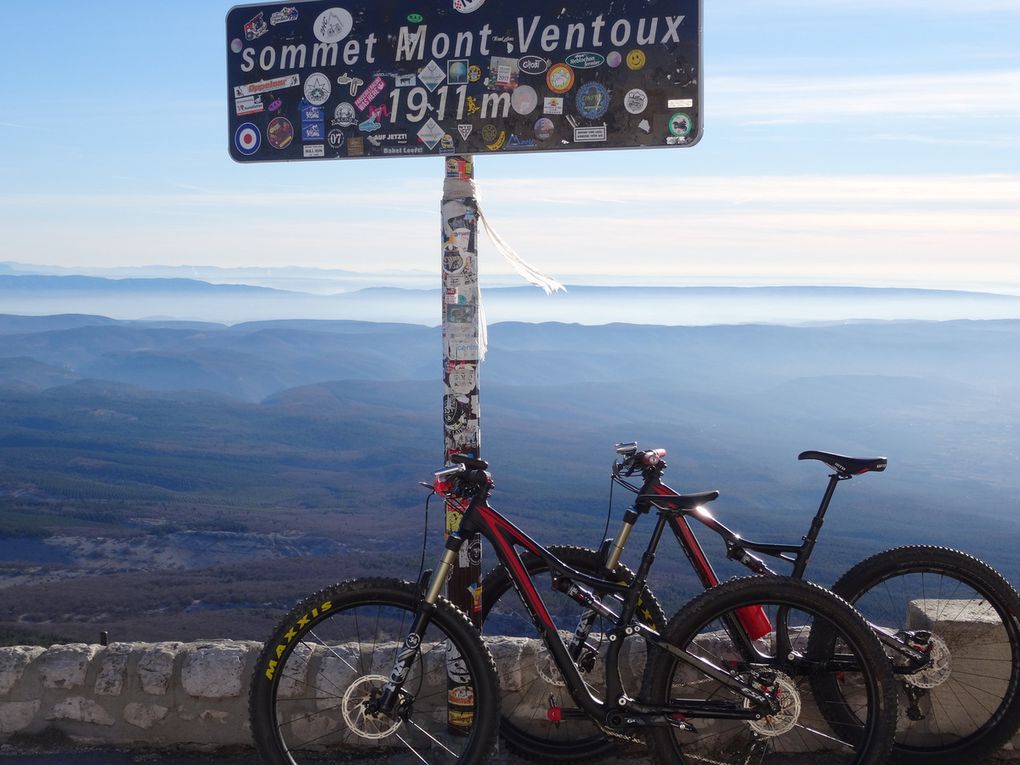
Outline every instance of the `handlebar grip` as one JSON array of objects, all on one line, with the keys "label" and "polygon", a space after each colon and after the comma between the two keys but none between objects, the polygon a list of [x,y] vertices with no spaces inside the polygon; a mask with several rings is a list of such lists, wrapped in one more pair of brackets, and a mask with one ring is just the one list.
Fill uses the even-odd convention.
[{"label": "handlebar grip", "polygon": [[487,462],[483,460],[474,458],[461,454],[454,454],[449,457],[449,461],[452,463],[464,465],[467,469],[482,470],[487,470],[489,466]]},{"label": "handlebar grip", "polygon": [[460,473],[466,472],[467,468],[465,464],[458,464],[446,467],[434,473],[434,475],[437,480],[441,480]]},{"label": "handlebar grip", "polygon": [[642,453],[640,462],[645,465],[650,466],[658,465],[666,457],[667,451],[662,448],[648,450]]}]

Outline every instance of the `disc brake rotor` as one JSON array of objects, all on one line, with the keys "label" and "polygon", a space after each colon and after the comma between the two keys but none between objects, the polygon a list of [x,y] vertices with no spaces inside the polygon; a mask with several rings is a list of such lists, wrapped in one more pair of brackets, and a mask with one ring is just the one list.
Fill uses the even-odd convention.
[{"label": "disc brake rotor", "polygon": [[915,673],[904,676],[904,681],[908,684],[917,688],[930,689],[937,687],[947,681],[952,671],[952,657],[948,644],[939,636],[932,634],[930,638],[929,659],[926,665]]},{"label": "disc brake rotor", "polygon": [[[769,685],[759,688],[762,692],[772,695],[777,699],[780,708],[776,713],[766,716],[759,720],[748,721],[749,726],[758,734],[765,737],[775,737],[789,732],[797,723],[801,714],[802,704],[799,692],[790,677],[782,673],[776,673],[776,680]],[[744,699],[744,708],[749,708],[751,704],[750,700]]]},{"label": "disc brake rotor", "polygon": [[366,675],[357,679],[349,685],[343,696],[341,704],[342,716],[349,729],[362,738],[376,740],[385,738],[393,734],[403,721],[394,720],[384,715],[378,714],[372,715],[367,713],[366,706],[385,685],[388,679],[380,675]]}]

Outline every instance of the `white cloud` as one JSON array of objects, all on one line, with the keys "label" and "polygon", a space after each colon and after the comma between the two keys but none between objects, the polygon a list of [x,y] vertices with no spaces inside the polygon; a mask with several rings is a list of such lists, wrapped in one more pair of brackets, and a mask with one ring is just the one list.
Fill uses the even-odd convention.
[{"label": "white cloud", "polygon": [[[858,176],[703,176],[624,178],[608,176],[547,179],[491,179],[482,184],[484,210],[498,231],[529,263],[553,275],[600,273],[694,282],[911,284],[931,286],[1020,285],[1020,175]],[[0,226],[6,233],[0,260],[75,265],[206,264],[228,266],[305,265],[366,271],[433,268],[439,259],[436,183],[410,182],[395,185],[372,201],[352,192],[278,188],[272,195],[224,190],[192,190],[166,195],[0,196]],[[509,273],[509,267],[487,243],[482,245],[482,270],[488,274]]]},{"label": "white cloud", "polygon": [[1003,71],[898,75],[823,76],[708,76],[706,81],[711,97],[706,99],[706,119],[723,118],[747,123],[844,122],[849,119],[904,118],[931,118],[933,135],[944,132],[951,120],[958,122],[950,126],[954,134],[968,137],[974,121],[991,118],[1020,118],[1020,70]]}]

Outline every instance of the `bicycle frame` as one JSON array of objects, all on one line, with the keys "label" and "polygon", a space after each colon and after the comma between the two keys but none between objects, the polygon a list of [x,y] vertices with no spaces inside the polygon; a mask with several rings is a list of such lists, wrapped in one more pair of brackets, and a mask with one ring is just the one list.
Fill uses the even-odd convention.
[{"label": "bicycle frame", "polygon": [[[771,556],[792,565],[791,577],[802,580],[836,487],[840,481],[849,479],[849,475],[830,474],[828,483],[819,507],[801,544],[767,543],[744,539],[719,521],[703,505],[690,510],[681,509],[668,498],[683,496],[661,481],[662,468],[646,470],[642,487],[631,484],[614,474],[614,480],[638,494],[635,506],[625,513],[623,524],[616,538],[602,543],[607,570],[615,568],[637,519],[652,506],[668,512],[667,523],[705,589],[718,585],[719,579],[687,519],[693,518],[720,537],[724,542],[727,558],[743,565],[755,574],[769,576],[780,575],[750,551]],[[901,638],[869,622],[871,628],[882,643],[905,658],[908,663],[893,665],[896,674],[912,674],[928,664],[928,655]],[[732,636],[749,646],[751,639],[744,624],[730,624]]]},{"label": "bicycle frame", "polygon": [[[385,712],[396,707],[400,687],[414,660],[414,652],[449,573],[465,540],[475,533],[481,533],[492,545],[501,563],[511,575],[511,579],[564,679],[571,697],[588,716],[611,725],[672,724],[683,727],[682,718],[754,719],[776,712],[775,702],[746,681],[707,660],[669,644],[651,627],[634,621],[640,594],[667,522],[665,513],[660,515],[635,579],[628,585],[573,569],[488,505],[489,486],[485,484],[465,507],[459,530],[450,534],[442,558],[413,623],[405,650],[399,653],[379,706]],[[750,701],[747,706],[731,703],[676,699],[666,706],[641,705],[625,695],[618,660],[624,639],[631,636],[638,636],[666,651]],[[557,588],[581,604],[612,621],[606,660],[606,699],[596,698],[584,682],[522,560],[518,547],[544,560],[552,572]],[[584,586],[623,595],[623,607],[618,615]],[[748,644],[748,660],[761,654]]]}]

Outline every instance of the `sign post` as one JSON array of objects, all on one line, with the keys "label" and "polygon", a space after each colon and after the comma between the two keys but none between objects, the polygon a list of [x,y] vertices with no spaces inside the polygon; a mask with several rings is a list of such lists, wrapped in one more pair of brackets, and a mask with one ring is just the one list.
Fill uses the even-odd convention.
[{"label": "sign post", "polygon": [[[473,185],[473,155],[693,146],[702,132],[701,44],[702,0],[567,0],[553,5],[545,0],[302,0],[235,6],[226,14],[229,155],[238,162],[356,159],[408,156],[441,156],[446,159],[442,217],[442,278],[444,454],[480,455],[479,368],[483,327],[478,291],[477,232],[481,220]],[[481,546],[476,538],[468,543],[447,588],[451,599],[478,620]],[[451,670],[450,729],[470,725],[471,705],[470,689],[457,691]],[[447,532],[459,525],[459,515],[447,513]],[[534,271],[503,249],[520,272]]]},{"label": "sign post", "polygon": [[[465,454],[479,459],[481,442],[479,390],[480,340],[480,305],[477,245],[479,215],[473,180],[473,159],[469,156],[452,156],[447,159],[441,212],[442,226],[442,304],[444,456],[447,462],[453,454]],[[461,549],[460,558],[447,585],[447,596],[480,626],[481,606],[479,585],[481,570],[481,539],[475,534]],[[459,528],[461,514],[451,508],[446,509],[446,530],[449,534]]]}]

